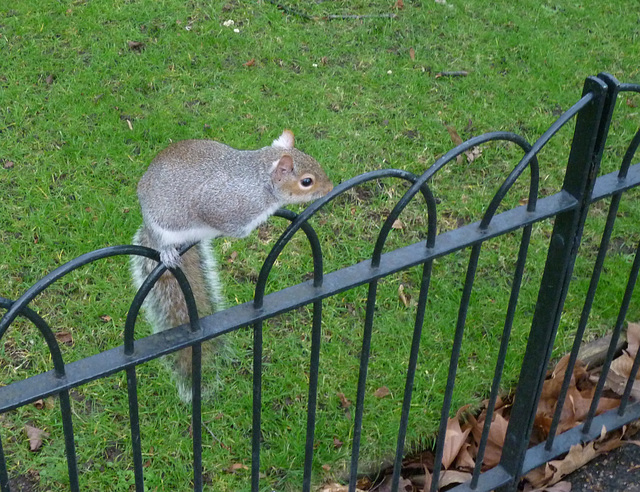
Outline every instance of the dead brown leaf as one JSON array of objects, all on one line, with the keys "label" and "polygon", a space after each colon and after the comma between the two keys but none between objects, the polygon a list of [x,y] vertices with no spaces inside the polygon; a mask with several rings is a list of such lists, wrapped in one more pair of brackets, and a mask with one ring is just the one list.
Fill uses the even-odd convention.
[{"label": "dead brown leaf", "polygon": [[145,49],[146,46],[145,43],[137,41],[128,41],[128,47],[131,51],[140,52]]},{"label": "dead brown leaf", "polygon": [[638,349],[640,345],[640,323],[634,323],[628,322],[627,331],[627,341],[628,345],[626,351],[630,356],[635,358],[638,352]]},{"label": "dead brown leaf", "polygon": [[623,434],[617,431],[603,436],[596,442],[595,448],[598,452],[598,454],[603,454],[618,448],[631,441],[622,441]]},{"label": "dead brown leaf", "polygon": [[43,439],[49,437],[49,433],[41,429],[29,425],[25,425],[25,430],[27,437],[29,441],[29,450],[32,452],[36,452],[40,450],[43,444]]},{"label": "dead brown leaf", "polygon": [[56,339],[62,343],[66,345],[72,345],[73,343],[73,338],[72,336],[69,332],[63,331],[55,334]]},{"label": "dead brown leaf", "polygon": [[455,468],[461,471],[472,471],[475,467],[475,460],[472,456],[470,452],[470,443],[465,442],[461,448],[458,454],[454,463],[455,464]]},{"label": "dead brown leaf", "polygon": [[450,135],[452,142],[457,146],[464,142],[457,132],[454,126],[446,126],[446,128]]},{"label": "dead brown leaf", "polygon": [[508,420],[500,414],[496,412],[495,417],[490,427],[485,455],[483,463],[487,466],[492,467],[498,464],[501,456],[508,425]]},{"label": "dead brown leaf", "polygon": [[480,147],[477,146],[473,147],[464,153],[467,159],[467,162],[470,163],[480,157],[482,153],[482,149]]},{"label": "dead brown leaf", "polygon": [[[611,390],[618,395],[622,396],[625,390],[628,381],[628,377],[621,376],[612,371],[609,371],[606,378],[605,385],[605,389]],[[631,393],[631,397],[635,399],[640,399],[640,380],[636,379],[632,386]],[[596,383],[598,379],[598,374],[593,374],[592,378]]]},{"label": "dead brown leaf", "polygon": [[253,58],[242,64],[246,67],[251,67],[255,65],[255,58]]},{"label": "dead brown leaf", "polygon": [[240,470],[248,470],[248,467],[242,463],[232,463],[227,470],[228,473],[235,473]]},{"label": "dead brown leaf", "polygon": [[461,428],[459,420],[456,418],[450,418],[448,421],[445,436],[445,441],[443,451],[442,463],[445,469],[449,469],[449,468],[458,455],[467,438],[471,429],[469,428],[464,431]]},{"label": "dead brown leaf", "polygon": [[572,472],[583,466],[597,456],[598,452],[596,451],[594,442],[583,445],[577,444],[571,447],[565,458],[549,462],[550,467],[555,470],[549,483],[540,485],[553,485]]},{"label": "dead brown leaf", "polygon": [[3,165],[4,169],[12,169],[14,166],[14,162],[10,160],[6,160]]},{"label": "dead brown leaf", "polygon": [[342,392],[339,392],[338,395],[340,402],[342,408],[349,408],[351,405],[351,403]]},{"label": "dead brown leaf", "polygon": [[567,354],[561,358],[557,363],[552,372],[551,377],[553,379],[562,379],[567,369],[570,357],[570,354]]},{"label": "dead brown leaf", "polygon": [[404,5],[403,0],[397,0],[395,4],[395,8],[400,10],[404,8]]},{"label": "dead brown leaf", "polygon": [[545,395],[545,390],[543,385],[543,392],[538,404],[536,412],[536,416],[552,416],[555,410],[557,402],[557,395],[556,397]]},{"label": "dead brown leaf", "polygon": [[[499,463],[506,434],[506,430],[508,425],[508,420],[502,416],[501,411],[496,410],[493,415],[493,419],[490,427],[483,463],[483,469],[491,468]],[[475,443],[479,443],[484,425],[485,417],[476,422],[471,431],[472,432]]]},{"label": "dead brown leaf", "polygon": [[414,61],[415,59],[415,51],[413,47],[412,46],[409,50],[409,55],[411,60]]},{"label": "dead brown leaf", "polygon": [[557,483],[554,485],[547,487],[538,488],[534,489],[532,485],[527,483],[524,488],[524,492],[570,492],[573,485],[569,482],[563,481]]},{"label": "dead brown leaf", "polygon": [[570,492],[572,488],[572,484],[571,483],[566,481],[562,481],[557,483],[553,486],[549,488],[545,488],[544,490],[539,492]]},{"label": "dead brown leaf", "polygon": [[544,470],[537,469],[532,471],[525,476],[535,490],[549,490],[562,492],[566,490],[571,490],[562,487],[554,489],[551,486],[558,483],[561,479],[584,465],[600,454],[601,454],[621,445],[620,440],[621,434],[612,436],[607,434],[606,430],[603,426],[601,436],[598,440],[583,445],[579,444],[572,446],[566,456],[559,460],[554,460],[548,463],[544,466]]},{"label": "dead brown leaf", "polygon": [[[577,359],[574,366],[561,414],[558,431],[560,433],[572,428],[582,422],[586,416],[592,403],[595,387],[591,380],[584,363]],[[565,355],[558,362],[551,373],[549,378],[543,383],[542,395],[538,405],[534,426],[536,432],[535,441],[546,438],[550,429],[551,422],[557,406],[558,399],[568,366],[569,355]],[[597,414],[618,406],[620,402],[616,399],[602,398],[598,402]]]},{"label": "dead brown leaf", "polygon": [[403,229],[404,225],[403,222],[399,219],[397,219],[393,222],[392,227],[394,229]]},{"label": "dead brown leaf", "polygon": [[[319,492],[348,492],[349,488],[348,489],[348,485],[341,485],[337,483],[333,482],[335,483],[328,484],[318,491]],[[356,492],[365,492],[364,490],[356,488]]]},{"label": "dead brown leaf", "polygon": [[[569,355],[567,354],[558,361],[549,378],[544,381],[541,396],[539,403],[537,412],[550,416],[553,415],[562,386],[566,371],[568,367]],[[575,388],[578,381],[588,381],[588,375],[584,364],[580,360],[576,360],[570,381],[569,388]]]},{"label": "dead brown leaf", "polygon": [[401,301],[405,306],[405,307],[409,307],[410,305],[410,299],[404,292],[404,285],[400,284],[398,288],[398,294],[399,298]]},{"label": "dead brown leaf", "polygon": [[596,415],[599,415],[605,412],[620,406],[620,400],[613,398],[601,397],[598,402],[596,410]]},{"label": "dead brown leaf", "polygon": [[[400,492],[413,492],[413,486],[411,480],[407,479],[403,477],[400,477],[397,490]],[[390,492],[392,483],[392,475],[387,475],[384,479],[382,483],[375,488],[376,492]]]},{"label": "dead brown leaf", "polygon": [[458,484],[463,483],[471,479],[472,476],[471,473],[454,470],[447,470],[440,474],[439,487],[442,488],[447,487],[454,484]]},{"label": "dead brown leaf", "polygon": [[[568,426],[563,429],[563,431],[576,425],[585,418],[591,405],[592,399],[588,397],[586,398],[574,387],[570,387],[567,393],[561,419]],[[567,410],[565,416],[565,409]]]},{"label": "dead brown leaf", "polygon": [[[446,128],[450,135],[452,141],[456,146],[461,144],[463,141],[461,137],[459,135],[454,127],[450,126],[446,126]],[[456,163],[461,164],[463,159],[462,155],[458,155],[457,157],[456,155]]]},{"label": "dead brown leaf", "polygon": [[538,490],[539,487],[543,486],[549,482],[553,476],[554,470],[549,466],[549,462],[533,470],[526,474],[524,478],[527,482],[524,490],[530,490],[534,489]]},{"label": "dead brown leaf", "polygon": [[390,391],[388,387],[384,386],[383,386],[379,388],[374,392],[374,396],[378,398],[383,398],[389,395],[390,395]]},{"label": "dead brown leaf", "polygon": [[543,441],[547,438],[549,434],[552,421],[552,416],[538,412],[535,417],[533,431],[531,439],[533,444],[537,444]]}]

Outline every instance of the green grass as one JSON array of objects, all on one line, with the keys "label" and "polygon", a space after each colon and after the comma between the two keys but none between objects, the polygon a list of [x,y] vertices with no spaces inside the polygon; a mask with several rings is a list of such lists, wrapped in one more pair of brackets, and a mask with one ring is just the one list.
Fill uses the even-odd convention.
[{"label": "green grass", "polygon": [[[495,130],[516,131],[532,141],[580,97],[584,77],[606,70],[625,82],[638,82],[637,46],[640,26],[627,1],[570,3],[451,1],[446,5],[405,0],[403,10],[393,10],[391,1],[282,2],[306,15],[397,13],[397,17],[325,21],[284,14],[269,2],[91,1],[24,0],[0,6],[0,261],[1,295],[14,299],[44,274],[80,254],[103,246],[128,243],[141,220],[134,188],[151,158],[173,140],[208,137],[242,149],[266,146],[286,128],[294,129],[299,147],[318,159],[336,183],[369,170],[394,167],[420,173],[453,146],[445,125],[454,126],[463,138]],[[267,323],[265,331],[263,458],[264,490],[299,490],[302,471],[311,315],[302,308]],[[415,268],[380,282],[363,433],[363,467],[373,468],[391,455],[395,443],[420,272]],[[354,408],[342,409],[338,392],[354,403],[366,288],[357,288],[327,301],[324,306],[315,481],[342,475],[348,463]],[[117,257],[86,268],[56,284],[32,304],[55,330],[72,333],[73,347],[62,346],[66,362],[120,345],[126,311],[132,296],[126,259]],[[72,396],[82,489],[128,490],[132,483],[125,377],[120,374],[75,389]],[[453,407],[475,402],[488,393],[519,239],[516,234],[485,243],[471,302]],[[247,491],[248,470],[227,471],[237,462],[250,466],[251,334],[246,329],[235,336],[238,358],[220,373],[224,391],[205,405],[204,468],[209,491]],[[410,423],[409,448],[429,442],[437,424],[468,250],[435,262]],[[162,364],[158,360],[139,367],[141,418],[147,490],[189,490],[190,476],[189,409],[181,404]],[[327,272],[369,258],[380,224],[407,188],[396,180],[367,185],[336,200],[314,220],[323,245]],[[43,490],[58,490],[67,483],[57,403],[50,401],[41,410],[28,406],[0,416],[0,433],[12,476],[30,477]],[[512,145],[489,145],[477,161],[447,166],[433,180],[442,231],[479,219],[496,188],[521,155]],[[586,339],[612,329],[639,232],[638,191],[624,197]],[[250,301],[260,265],[286,223],[275,218],[249,239],[216,241],[229,303]],[[536,225],[502,387],[508,392],[516,380],[543,267],[551,223]],[[561,354],[570,346],[607,209],[597,204],[590,214],[554,353]],[[52,367],[48,354],[36,332],[20,321],[7,334],[0,345],[0,385]],[[603,172],[614,171],[640,121],[637,96],[622,96],[603,163]],[[301,236],[288,245],[271,276],[270,291],[303,281],[312,266],[305,241]],[[568,126],[541,152],[541,196],[559,190],[573,132]],[[386,250],[425,238],[427,213],[418,199],[403,214],[404,229],[393,231]],[[23,428],[27,422],[51,433],[40,452],[29,454]],[[515,186],[504,204],[511,207],[526,195],[526,182]],[[468,70],[467,78],[435,78],[438,71]],[[397,297],[400,282],[411,299],[409,309]],[[638,320],[640,309],[636,292],[629,317]],[[392,392],[381,400],[372,395],[382,385]],[[130,51],[127,41],[144,42],[143,51]],[[141,322],[140,337],[149,332]]]}]

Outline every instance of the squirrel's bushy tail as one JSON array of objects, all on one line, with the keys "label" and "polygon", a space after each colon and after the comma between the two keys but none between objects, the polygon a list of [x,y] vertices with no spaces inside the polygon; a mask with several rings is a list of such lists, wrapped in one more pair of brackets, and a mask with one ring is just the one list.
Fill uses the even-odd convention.
[{"label": "squirrel's bushy tail", "polygon": [[[210,244],[202,242],[193,247],[182,256],[181,267],[189,282],[196,302],[199,316],[203,317],[223,309],[224,305],[215,258]],[[186,304],[181,290],[173,275],[168,270],[160,278],[145,300],[143,307],[146,318],[155,333],[175,327],[189,322]],[[166,358],[170,363],[170,368],[175,378],[180,398],[186,402],[191,401],[191,347],[180,351]],[[139,289],[146,278],[159,265],[156,261],[140,256],[131,256],[130,265],[135,288]],[[133,237],[133,244],[157,249],[146,227],[142,225]],[[220,343],[217,339],[203,345],[203,357],[213,350],[217,353],[221,350]]]}]

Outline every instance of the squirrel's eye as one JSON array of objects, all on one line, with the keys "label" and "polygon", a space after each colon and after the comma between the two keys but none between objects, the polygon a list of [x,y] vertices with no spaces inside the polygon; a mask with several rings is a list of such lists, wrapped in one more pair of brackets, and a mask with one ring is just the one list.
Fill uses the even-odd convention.
[{"label": "squirrel's eye", "polygon": [[308,177],[301,180],[301,185],[306,188],[310,187],[313,183],[313,179]]}]

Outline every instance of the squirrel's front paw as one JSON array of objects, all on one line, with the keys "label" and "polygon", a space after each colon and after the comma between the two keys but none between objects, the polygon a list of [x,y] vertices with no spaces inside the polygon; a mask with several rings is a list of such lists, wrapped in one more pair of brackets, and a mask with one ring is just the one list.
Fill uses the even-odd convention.
[{"label": "squirrel's front paw", "polygon": [[178,252],[176,248],[169,248],[160,250],[160,261],[164,264],[169,268],[176,268],[180,266],[181,262],[181,257]]}]

